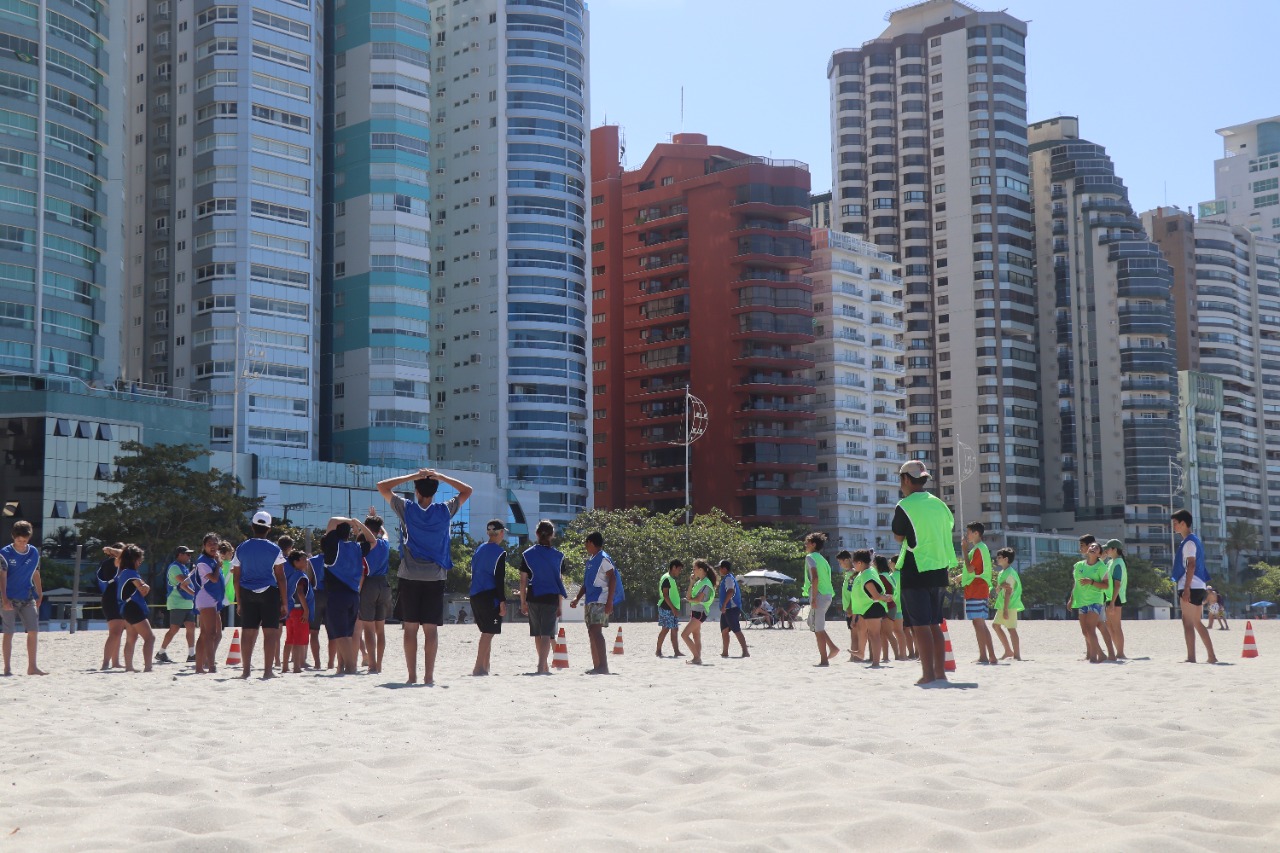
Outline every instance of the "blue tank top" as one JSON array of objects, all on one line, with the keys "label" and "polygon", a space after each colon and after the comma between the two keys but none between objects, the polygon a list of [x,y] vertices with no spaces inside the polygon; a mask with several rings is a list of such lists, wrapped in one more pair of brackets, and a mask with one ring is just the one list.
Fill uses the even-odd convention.
[{"label": "blue tank top", "polygon": [[[292,612],[299,607],[296,597],[297,590],[299,583],[307,579],[306,574],[287,563],[285,567],[285,578],[288,597],[288,611]],[[314,613],[314,589],[312,584],[308,581],[305,597],[309,614]]]},{"label": "blue tank top", "polygon": [[241,543],[236,549],[235,553],[240,565],[240,585],[242,589],[251,590],[278,586],[273,567],[282,559],[282,553],[279,547],[269,540],[254,538]]},{"label": "blue tank top", "polygon": [[315,582],[314,586],[317,591],[325,591],[325,572],[324,559],[322,554],[316,554],[308,560],[313,569],[315,577]]},{"label": "blue tank top", "polygon": [[[225,599],[226,587],[221,570],[220,561],[203,553],[196,559],[195,586],[197,592],[202,588],[220,606]],[[206,581],[201,578],[202,573],[206,571],[209,573],[210,579]]]},{"label": "blue tank top", "polygon": [[339,542],[334,564],[325,564],[325,569],[328,579],[341,583],[353,591],[358,591],[363,573],[363,557],[360,545],[354,542]]},{"label": "blue tank top", "polygon": [[471,564],[472,576],[469,594],[473,596],[485,592],[491,592],[497,588],[495,575],[498,559],[505,555],[505,549],[500,545],[491,542],[487,542],[480,545],[473,553]]},{"label": "blue tank top", "polygon": [[430,561],[447,570],[452,568],[449,537],[451,516],[446,504],[437,502],[424,509],[413,499],[404,502],[404,523],[403,544],[416,561]]},{"label": "blue tank top", "polygon": [[549,546],[535,545],[523,552],[524,561],[531,574],[529,585],[531,595],[538,596],[552,594],[557,594],[563,597],[568,597],[561,573],[564,556],[562,552]]},{"label": "blue tank top", "polygon": [[389,560],[390,550],[389,543],[386,539],[378,538],[374,542],[368,555],[364,558],[368,564],[368,577],[386,576],[389,571]]},{"label": "blue tank top", "polygon": [[131,602],[139,606],[144,615],[149,615],[149,607],[144,597],[136,584],[128,584],[132,580],[141,581],[139,573],[132,569],[122,569],[116,577],[117,597],[121,607]]}]

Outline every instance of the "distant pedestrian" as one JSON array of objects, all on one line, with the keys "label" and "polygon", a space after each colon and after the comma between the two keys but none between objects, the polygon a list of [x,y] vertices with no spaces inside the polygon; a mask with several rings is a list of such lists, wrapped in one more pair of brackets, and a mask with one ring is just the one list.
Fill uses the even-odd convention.
[{"label": "distant pedestrian", "polygon": [[520,568],[520,590],[521,612],[528,617],[530,636],[534,639],[538,660],[536,675],[550,675],[549,658],[564,599],[567,595],[563,580],[566,567],[564,554],[552,545],[556,530],[553,522],[543,519],[535,528],[536,544],[522,552]]},{"label": "distant pedestrian", "polygon": [[893,536],[902,546],[897,566],[901,573],[901,595],[906,627],[912,632],[922,668],[922,676],[916,683],[921,686],[933,684],[945,685],[947,681],[944,662],[944,641],[941,628],[943,617],[942,598],[948,583],[948,573],[957,560],[953,544],[954,516],[944,501],[924,490],[931,476],[924,462],[912,459],[900,466],[899,483],[903,496],[896,508],[892,523]]},{"label": "distant pedestrian", "polygon": [[717,593],[717,597],[721,604],[720,624],[722,637],[722,658],[728,658],[729,638],[731,634],[738,640],[742,658],[750,657],[745,637],[741,629],[741,611],[742,607],[741,586],[733,575],[731,561],[722,558],[717,565],[717,571],[720,577]]},{"label": "distant pedestrian", "polygon": [[677,580],[683,569],[683,562],[678,559],[671,559],[667,572],[659,580],[658,621],[660,629],[657,640],[656,656],[663,657],[662,649],[664,640],[670,633],[673,657],[683,657],[678,644],[679,628],[679,616],[681,609],[681,599]]},{"label": "distant pedestrian", "polygon": [[586,537],[584,546],[587,556],[583,582],[576,597],[571,603],[572,608],[585,598],[584,621],[587,628],[593,667],[586,673],[592,675],[609,674],[606,640],[603,631],[609,624],[609,618],[613,610],[619,575],[613,560],[603,548],[604,543],[602,534],[595,530]]},{"label": "distant pedestrian", "polygon": [[46,675],[37,665],[37,647],[39,631],[39,610],[43,597],[39,550],[31,544],[34,528],[29,521],[16,521],[12,527],[12,543],[0,549],[0,623],[2,623],[4,675],[11,675],[12,637],[20,620],[26,636],[28,675]]},{"label": "distant pedestrian", "polygon": [[809,599],[810,609],[808,620],[809,626],[814,633],[820,657],[818,667],[829,666],[829,658],[839,653],[839,648],[831,639],[826,630],[826,617],[834,595],[834,588],[831,581],[831,567],[821,553],[827,538],[824,533],[812,532],[805,537],[805,578],[801,595]]},{"label": "distant pedestrian", "polygon": [[1117,539],[1111,539],[1103,547],[1104,558],[1108,565],[1108,574],[1110,586],[1106,610],[1106,624],[1113,643],[1116,659],[1126,660],[1122,622],[1124,605],[1127,601],[1127,590],[1129,575],[1124,556],[1123,543]]},{"label": "distant pedestrian", "polygon": [[1171,517],[1173,531],[1181,538],[1176,554],[1172,575],[1180,600],[1182,621],[1187,652],[1187,662],[1196,663],[1196,638],[1198,635],[1206,650],[1208,664],[1218,664],[1210,635],[1201,620],[1202,612],[1210,577],[1205,561],[1203,544],[1197,534],[1192,532],[1193,517],[1188,510],[1178,510]]},{"label": "distant pedestrian", "polygon": [[481,633],[472,675],[477,676],[486,676],[490,674],[492,641],[502,631],[502,621],[506,616],[506,551],[504,545],[507,529],[502,519],[492,519],[486,525],[487,541],[476,549],[472,556],[471,566],[472,576],[469,599],[476,624]]}]

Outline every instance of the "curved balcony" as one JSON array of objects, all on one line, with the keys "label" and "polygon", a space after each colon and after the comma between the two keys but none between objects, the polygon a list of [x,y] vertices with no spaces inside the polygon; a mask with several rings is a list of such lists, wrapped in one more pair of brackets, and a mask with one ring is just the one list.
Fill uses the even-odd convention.
[{"label": "curved balcony", "polygon": [[734,388],[738,390],[756,393],[770,393],[782,395],[808,395],[816,392],[816,384],[814,380],[802,377],[775,376],[770,374],[752,373],[741,378]]},{"label": "curved balcony", "polygon": [[783,369],[802,369],[814,366],[815,359],[812,354],[804,351],[790,350],[777,346],[759,345],[755,346],[747,345],[733,361],[738,366]]}]

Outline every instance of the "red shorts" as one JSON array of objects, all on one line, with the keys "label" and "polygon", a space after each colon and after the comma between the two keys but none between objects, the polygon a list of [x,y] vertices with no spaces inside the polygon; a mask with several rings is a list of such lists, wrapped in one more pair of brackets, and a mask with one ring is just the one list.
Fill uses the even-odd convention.
[{"label": "red shorts", "polygon": [[310,637],[308,620],[304,616],[303,611],[299,608],[290,612],[285,623],[285,644],[289,646],[305,646],[309,644]]}]

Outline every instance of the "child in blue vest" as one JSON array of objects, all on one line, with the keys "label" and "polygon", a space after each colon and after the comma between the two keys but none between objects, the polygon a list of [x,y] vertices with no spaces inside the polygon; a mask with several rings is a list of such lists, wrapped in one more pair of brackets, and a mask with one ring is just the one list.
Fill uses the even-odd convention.
[{"label": "child in blue vest", "polygon": [[1172,574],[1179,600],[1187,653],[1187,662],[1196,663],[1196,641],[1197,635],[1205,647],[1208,663],[1217,664],[1211,637],[1201,619],[1210,577],[1205,561],[1203,544],[1198,536],[1191,531],[1193,517],[1188,510],[1179,510],[1171,516],[1173,530],[1181,539],[1175,557]]},{"label": "child in blue vest", "polygon": [[495,518],[488,522],[486,528],[488,541],[478,547],[473,554],[471,564],[472,577],[469,593],[469,599],[476,624],[481,633],[475,664],[473,668],[473,676],[489,676],[491,648],[494,637],[501,633],[503,619],[506,615],[506,551],[504,547],[506,529],[504,521]]},{"label": "child in blue vest", "polygon": [[739,644],[743,659],[750,656],[740,622],[742,602],[740,585],[732,572],[731,562],[723,558],[717,565],[717,572],[720,578],[716,596],[721,603],[720,623],[722,638],[722,658],[728,658],[730,633],[735,636]]},{"label": "child in blue vest", "polygon": [[603,538],[600,532],[592,532],[585,538],[584,549],[588,556],[584,572],[584,579],[577,596],[569,605],[575,609],[584,596],[586,600],[584,621],[588,631],[593,667],[586,673],[591,675],[609,674],[606,641],[603,630],[609,625],[609,617],[612,613],[618,582],[618,572],[610,556],[603,549]]},{"label": "child in blue vest", "polygon": [[43,595],[39,564],[39,550],[30,544],[34,531],[29,521],[17,521],[12,528],[13,543],[0,549],[0,620],[3,624],[3,651],[4,675],[11,675],[10,662],[13,635],[18,621],[22,622],[26,638],[28,665],[27,675],[45,675],[36,665],[37,643],[39,631],[39,608]]},{"label": "child in blue vest", "polygon": [[555,526],[551,521],[543,519],[534,530],[538,542],[521,554],[520,583],[521,613],[529,617],[530,635],[534,639],[538,657],[537,675],[550,675],[548,660],[563,600],[567,595],[562,576],[565,570],[565,555],[551,545],[555,535]]},{"label": "child in blue vest", "polygon": [[149,621],[149,606],[146,600],[151,588],[139,575],[138,569],[142,564],[144,555],[142,549],[136,545],[129,544],[123,549],[120,559],[120,570],[116,577],[117,591],[121,612],[127,624],[124,652],[125,671],[129,672],[136,671],[133,667],[133,651],[137,640],[141,637],[143,641],[143,672],[152,671],[152,655],[155,639]]},{"label": "child in blue vest", "polygon": [[287,671],[292,662],[293,673],[301,673],[304,665],[309,644],[309,628],[310,614],[314,607],[314,588],[308,576],[308,558],[305,552],[298,550],[291,550],[285,569],[285,580],[289,610],[285,627],[285,649],[282,672]]},{"label": "child in blue vest", "polygon": [[[357,650],[354,634],[359,614],[360,590],[364,575],[364,558],[368,555],[375,537],[363,523],[353,518],[333,517],[329,521],[327,530],[321,541],[328,595],[326,628],[330,645],[337,648],[337,675],[355,674],[357,666]],[[358,542],[349,540],[353,531],[358,538]]]}]

